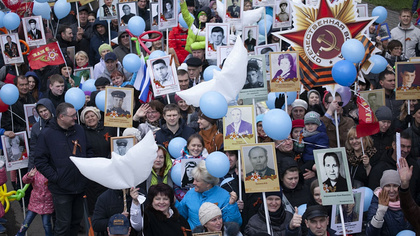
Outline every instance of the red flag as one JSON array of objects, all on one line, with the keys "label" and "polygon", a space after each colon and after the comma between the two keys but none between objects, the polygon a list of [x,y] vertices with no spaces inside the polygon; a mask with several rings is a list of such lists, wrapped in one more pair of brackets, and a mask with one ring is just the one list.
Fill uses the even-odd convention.
[{"label": "red flag", "polygon": [[357,102],[359,114],[359,123],[356,127],[357,137],[358,138],[375,134],[379,132],[379,123],[374,113],[371,109],[369,105],[364,98],[359,95],[357,97]]},{"label": "red flag", "polygon": [[28,60],[31,68],[33,70],[38,69],[44,67],[48,65],[57,65],[64,64],[65,62],[59,46],[57,42],[53,42],[44,46],[31,50],[28,56]]}]

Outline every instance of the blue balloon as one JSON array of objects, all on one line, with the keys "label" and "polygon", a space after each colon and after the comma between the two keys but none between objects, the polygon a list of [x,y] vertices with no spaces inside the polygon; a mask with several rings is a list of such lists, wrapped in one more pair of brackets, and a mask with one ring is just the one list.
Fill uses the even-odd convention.
[{"label": "blue balloon", "polygon": [[71,7],[70,3],[65,0],[59,0],[55,3],[54,8],[54,12],[57,18],[60,19],[64,18],[65,17],[70,13]]},{"label": "blue balloon", "polygon": [[218,66],[212,65],[210,66],[209,66],[205,69],[203,73],[203,77],[205,81],[208,81],[214,78],[213,77],[214,70],[221,71],[221,70]]},{"label": "blue balloon", "polygon": [[182,176],[181,172],[182,166],[181,168],[181,163],[179,163],[175,165],[171,168],[171,178],[174,183],[178,186],[182,186],[181,179],[182,181]]},{"label": "blue balloon", "polygon": [[221,178],[225,176],[229,171],[230,167],[230,163],[228,157],[224,153],[219,151],[215,151],[208,155],[205,161],[207,171],[213,176],[219,178]]},{"label": "blue balloon", "polygon": [[70,88],[65,94],[65,102],[72,104],[75,108],[77,110],[81,109],[85,104],[86,97],[85,96],[84,92],[79,88]]},{"label": "blue balloon", "polygon": [[96,95],[95,99],[95,103],[98,109],[102,111],[103,113],[105,110],[105,99],[106,95],[105,91],[101,91]]},{"label": "blue balloon", "polygon": [[136,72],[140,69],[141,65],[141,61],[138,55],[137,55],[133,53],[130,53],[125,56],[124,55],[123,61],[123,65],[125,69],[129,72],[134,73]]},{"label": "blue balloon", "polygon": [[8,105],[13,105],[18,100],[19,96],[19,92],[17,87],[13,84],[6,84],[1,88],[0,93],[0,97],[3,102]]},{"label": "blue balloon", "polygon": [[95,80],[91,79],[88,79],[88,80],[84,82],[81,86],[81,89],[84,91],[89,91],[91,92],[96,91]]},{"label": "blue balloon", "polygon": [[359,63],[364,58],[365,54],[365,50],[364,46],[362,42],[356,39],[350,39],[343,43],[342,47],[341,48],[341,52],[345,60],[351,61],[353,63]]},{"label": "blue balloon", "polygon": [[7,13],[3,18],[3,23],[4,27],[9,30],[13,30],[17,29],[20,23],[20,18],[16,13],[10,12],[11,13]]},{"label": "blue balloon", "polygon": [[51,9],[48,3],[46,2],[42,2],[36,1],[34,2],[33,13],[35,15],[39,15],[43,18],[47,20],[49,20],[51,15],[51,13],[50,15]]},{"label": "blue balloon", "polygon": [[167,55],[166,54],[166,53],[160,50],[156,50],[154,51],[150,54],[148,59],[151,60],[149,59],[154,59],[159,58]]},{"label": "blue balloon", "polygon": [[266,104],[269,109],[272,110],[270,109],[275,109],[275,99],[277,98],[276,93],[272,92],[270,92],[269,94],[268,92]]},{"label": "blue balloon", "polygon": [[[179,18],[177,19],[179,19],[179,23],[182,27],[187,29],[189,28],[187,24],[183,18],[182,14],[179,14]],[[196,18],[190,13],[190,16],[194,19]]]},{"label": "blue balloon", "polygon": [[378,17],[375,21],[375,22],[380,24],[384,22],[385,22],[385,21],[387,17],[387,12],[386,8],[385,8],[382,6],[379,6],[375,7],[372,11],[372,16],[378,16]]},{"label": "blue balloon", "polygon": [[332,76],[336,83],[337,83],[343,86],[351,86],[354,82],[356,78],[357,74],[357,72],[356,68],[352,62],[345,60],[341,60],[334,64],[332,68]]},{"label": "blue balloon", "polygon": [[47,0],[35,0],[35,2],[41,3],[45,3],[49,1]]},{"label": "blue balloon", "polygon": [[416,234],[416,233],[410,230],[402,230],[404,231],[400,231],[397,235],[398,236],[415,236]]},{"label": "blue balloon", "polygon": [[181,137],[177,137],[172,139],[171,139],[168,145],[168,150],[171,156],[175,158],[181,156],[181,152],[186,145],[187,145],[187,141],[183,138]]},{"label": "blue balloon", "polygon": [[3,18],[4,20],[5,13],[2,11],[0,11],[0,28],[3,27],[4,27]]},{"label": "blue balloon", "polygon": [[292,122],[289,115],[284,111],[280,109],[273,109],[264,114],[262,125],[265,132],[270,138],[277,140],[281,140],[286,139],[289,135],[291,131],[292,127]]},{"label": "blue balloon", "polygon": [[364,202],[363,211],[366,212],[367,212],[371,204],[371,201],[373,196],[373,192],[370,188],[366,187],[361,187],[357,189],[362,189],[364,192]]},{"label": "blue balloon", "polygon": [[[269,32],[272,25],[272,21],[267,21],[267,23],[264,22],[264,19],[263,19],[258,22],[259,30],[259,34],[264,35]],[[266,28],[266,32],[265,30]]]},{"label": "blue balloon", "polygon": [[266,7],[266,15],[271,15],[272,17],[273,13],[273,7],[266,6],[265,9]]},{"label": "blue balloon", "polygon": [[298,213],[299,215],[303,215],[305,212],[307,208],[307,204],[303,204],[299,206],[298,209]]},{"label": "blue balloon", "polygon": [[272,24],[273,20],[273,16],[268,14],[266,14],[265,17],[267,22],[271,22]]},{"label": "blue balloon", "polygon": [[209,91],[202,95],[199,102],[200,108],[203,113],[208,117],[214,119],[218,119],[224,117],[226,114],[228,109],[228,105],[226,100],[224,96],[218,92],[214,91]]},{"label": "blue balloon", "polygon": [[139,36],[144,32],[145,28],[145,22],[143,18],[139,16],[132,16],[128,22],[128,28],[133,35],[138,36]]},{"label": "blue balloon", "polygon": [[370,72],[374,74],[378,74],[384,71],[386,68],[388,64],[387,60],[382,56],[378,55],[373,55],[368,59],[374,64]]}]

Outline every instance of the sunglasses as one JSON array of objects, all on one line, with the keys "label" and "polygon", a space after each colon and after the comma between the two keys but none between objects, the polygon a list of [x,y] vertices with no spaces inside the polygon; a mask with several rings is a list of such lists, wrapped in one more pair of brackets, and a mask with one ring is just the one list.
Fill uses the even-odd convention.
[{"label": "sunglasses", "polygon": [[[340,106],[343,106],[343,102],[338,102],[336,103]],[[331,104],[331,102],[327,102],[327,104]]]},{"label": "sunglasses", "polygon": [[121,38],[126,38],[130,37],[127,33],[126,35],[122,35]]}]

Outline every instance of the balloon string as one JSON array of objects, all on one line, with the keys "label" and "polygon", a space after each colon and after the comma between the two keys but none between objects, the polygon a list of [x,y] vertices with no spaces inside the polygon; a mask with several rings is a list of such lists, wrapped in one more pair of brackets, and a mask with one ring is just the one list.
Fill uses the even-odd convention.
[{"label": "balloon string", "polygon": [[14,112],[9,108],[9,112],[10,111],[12,115],[14,115],[20,119],[24,122],[26,122],[25,119],[24,119]]}]

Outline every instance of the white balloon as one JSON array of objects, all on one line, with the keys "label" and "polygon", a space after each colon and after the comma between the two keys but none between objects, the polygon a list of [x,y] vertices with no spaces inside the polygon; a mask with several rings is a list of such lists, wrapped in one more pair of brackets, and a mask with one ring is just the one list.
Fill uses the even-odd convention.
[{"label": "white balloon", "polygon": [[108,188],[117,190],[134,187],[143,182],[149,177],[156,157],[158,148],[154,139],[153,132],[149,131],[141,141],[129,149],[125,155],[121,156],[116,153],[112,152],[112,158],[110,159],[100,157],[98,158],[82,158],[71,156],[70,158],[82,174],[89,179],[98,183]]},{"label": "white balloon", "polygon": [[199,107],[199,102],[202,95],[210,91],[217,91],[223,95],[228,103],[235,99],[244,85],[246,80],[248,59],[247,51],[243,45],[242,39],[238,37],[232,50],[228,57],[226,58],[223,69],[220,71],[214,71],[213,80],[202,82],[195,86],[189,89],[177,92],[178,96],[185,100],[187,104]]}]

